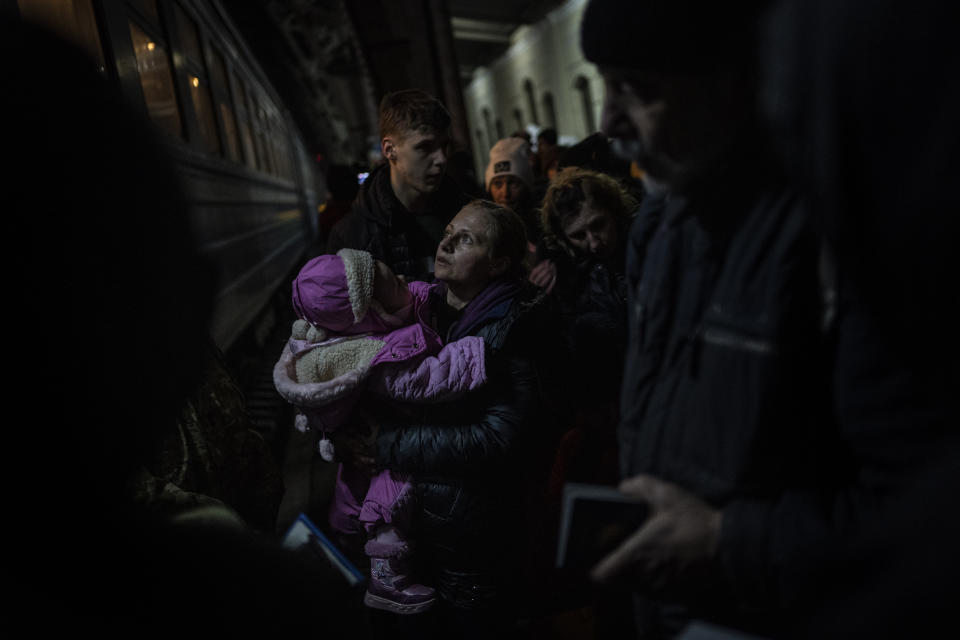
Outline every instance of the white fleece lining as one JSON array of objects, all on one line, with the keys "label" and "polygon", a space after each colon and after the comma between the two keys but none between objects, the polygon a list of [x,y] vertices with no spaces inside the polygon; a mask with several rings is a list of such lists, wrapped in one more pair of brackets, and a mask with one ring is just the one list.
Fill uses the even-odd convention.
[{"label": "white fleece lining", "polygon": [[[299,361],[293,352],[285,349],[274,368],[274,383],[281,396],[300,409],[325,407],[331,403],[356,392],[358,386],[368,375],[370,369],[357,369],[333,380],[325,382],[298,382],[297,365]],[[310,378],[315,375],[315,366],[311,370],[307,370],[302,373]]]},{"label": "white fleece lining", "polygon": [[351,308],[355,319],[354,324],[359,323],[365,315],[373,295],[374,267],[374,262],[371,254],[365,251],[350,249],[342,249],[337,252],[337,256],[343,261],[347,283]]},{"label": "white fleece lining", "polygon": [[331,344],[319,346],[298,359],[296,363],[297,381],[302,382],[328,382],[336,379],[352,371],[363,371],[367,369],[375,355],[383,348],[384,342],[379,340],[364,338],[359,338]]}]

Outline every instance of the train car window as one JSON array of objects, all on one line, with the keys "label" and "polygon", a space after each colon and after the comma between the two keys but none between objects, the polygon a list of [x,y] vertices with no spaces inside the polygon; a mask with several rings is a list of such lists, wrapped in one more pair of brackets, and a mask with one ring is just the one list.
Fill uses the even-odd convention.
[{"label": "train car window", "polygon": [[262,113],[264,132],[264,144],[268,161],[268,170],[271,175],[277,175],[275,137],[272,117],[264,110]]},{"label": "train car window", "polygon": [[141,27],[131,21],[129,24],[139,77],[150,118],[163,129],[182,138],[184,134],[182,122],[176,98],[172,73],[165,46],[155,38],[150,37]]},{"label": "train car window", "polygon": [[273,152],[271,142],[271,136],[269,130],[269,122],[266,111],[262,102],[258,100],[256,109],[257,117],[257,124],[255,127],[256,134],[258,138],[259,149],[261,150],[263,163],[262,170],[271,175],[274,173],[273,166]]},{"label": "train car window", "polygon": [[277,168],[277,155],[276,132],[276,128],[274,124],[273,114],[264,109],[263,116],[263,125],[264,143],[270,151],[270,175],[280,175],[280,171]]},{"label": "train car window", "polygon": [[16,0],[21,19],[47,29],[82,48],[96,63],[101,72],[105,71],[104,55],[91,0]]},{"label": "train car window", "polygon": [[200,42],[200,38],[196,23],[185,12],[179,4],[174,4],[174,13],[176,20],[179,37],[183,52],[187,59],[195,65],[200,65],[202,60],[202,52]]},{"label": "train car window", "polygon": [[278,162],[278,158],[276,140],[277,132],[275,116],[270,111],[266,116],[266,128],[267,142],[270,148],[271,162],[271,174],[279,177],[280,173]]},{"label": "train car window", "polygon": [[289,132],[281,125],[279,128],[278,138],[279,142],[279,150],[278,152],[281,175],[289,179],[293,179],[293,169],[291,161],[291,150],[288,142],[289,138]]},{"label": "train car window", "polygon": [[274,131],[274,143],[276,151],[276,162],[278,175],[285,178],[290,178],[291,174],[288,159],[287,133],[280,119],[276,116]]},{"label": "train car window", "polygon": [[286,178],[290,178],[290,172],[287,159],[288,149],[286,142],[287,133],[279,117],[275,115],[274,136],[274,144],[276,151],[276,162],[277,172],[279,176]]},{"label": "train car window", "polygon": [[215,120],[209,86],[204,78],[198,75],[190,74],[189,78],[191,98],[196,113],[200,135],[204,148],[211,153],[221,153],[220,139]]},{"label": "train car window", "polygon": [[235,115],[229,99],[226,68],[223,57],[217,49],[211,46],[209,50],[211,63],[210,70],[212,83],[219,89],[217,101],[226,141],[226,150],[230,159],[236,162],[241,162],[240,146]]},{"label": "train car window", "polygon": [[291,137],[291,132],[285,127],[281,125],[281,157],[284,169],[284,175],[291,180],[294,179],[293,150],[290,143]]},{"label": "train car window", "polygon": [[272,173],[270,152],[267,143],[267,139],[265,129],[266,125],[265,118],[266,120],[265,112],[259,101],[255,98],[251,97],[251,118],[253,125],[255,142],[257,149],[257,154],[259,162],[259,167],[263,172]]},{"label": "train car window", "polygon": [[268,152],[268,172],[272,175],[277,175],[275,146],[273,143],[272,121],[265,107],[261,111],[261,115],[263,122],[264,145]]},{"label": "train car window", "polygon": [[160,17],[156,2],[156,0],[128,0],[128,4],[139,10],[143,15],[153,21],[154,24],[160,24]]},{"label": "train car window", "polygon": [[189,89],[198,125],[200,142],[206,151],[219,154],[221,150],[220,139],[214,115],[212,98],[204,67],[199,31],[195,22],[185,12],[180,5],[175,3],[174,10],[178,33],[184,54],[184,66],[187,72]]},{"label": "train car window", "polygon": [[236,110],[245,162],[248,167],[255,170],[257,167],[256,151],[249,116],[248,98],[246,90],[243,84],[235,74],[231,72],[231,85],[234,95],[234,104]]},{"label": "train car window", "polygon": [[262,125],[260,108],[255,98],[248,89],[247,95],[248,97],[248,110],[255,152],[256,162],[258,170],[266,170],[267,163],[266,154],[263,143]]}]

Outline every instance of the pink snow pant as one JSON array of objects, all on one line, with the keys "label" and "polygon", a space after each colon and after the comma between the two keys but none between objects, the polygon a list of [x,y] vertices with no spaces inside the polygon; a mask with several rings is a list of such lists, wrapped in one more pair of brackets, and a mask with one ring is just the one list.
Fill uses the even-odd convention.
[{"label": "pink snow pant", "polygon": [[407,531],[411,524],[412,488],[409,476],[388,471],[383,471],[372,477],[352,467],[339,464],[336,482],[328,514],[330,526],[335,530],[346,534],[369,533],[377,526],[383,524],[390,524],[402,531]]}]

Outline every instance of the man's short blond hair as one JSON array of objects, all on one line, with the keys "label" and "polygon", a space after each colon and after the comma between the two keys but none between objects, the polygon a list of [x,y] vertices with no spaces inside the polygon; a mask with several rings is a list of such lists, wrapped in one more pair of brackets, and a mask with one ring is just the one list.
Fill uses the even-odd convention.
[{"label": "man's short blond hair", "polygon": [[431,95],[419,89],[409,89],[389,93],[382,98],[379,107],[379,131],[381,140],[388,137],[401,139],[410,133],[421,131],[436,133],[444,133],[450,128],[451,117],[441,102]]}]

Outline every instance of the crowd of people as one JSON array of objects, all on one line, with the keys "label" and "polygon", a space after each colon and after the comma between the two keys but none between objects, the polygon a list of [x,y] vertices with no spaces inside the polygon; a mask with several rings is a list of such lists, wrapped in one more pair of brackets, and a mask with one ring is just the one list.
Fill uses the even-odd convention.
[{"label": "crowd of people", "polygon": [[[64,496],[63,475],[82,480],[83,500],[15,502],[26,564],[14,568],[25,594],[44,593],[75,624],[111,630],[182,630],[178,616],[191,616],[196,628],[460,638],[567,637],[553,626],[569,611],[591,611],[586,637],[677,638],[702,621],[731,638],[909,637],[927,635],[950,621],[960,519],[951,503],[960,478],[956,432],[957,342],[947,308],[955,258],[958,82],[950,6],[930,0],[755,0],[734,5],[679,0],[589,0],[578,44],[606,82],[601,130],[565,149],[545,130],[535,153],[521,135],[492,146],[480,196],[448,175],[451,118],[439,100],[417,88],[388,93],[380,103],[381,164],[373,169],[348,206],[339,193],[324,223],[324,249],[306,262],[291,286],[297,322],[278,364],[278,388],[339,470],[323,528],[368,573],[365,594],[354,593],[328,568],[244,532],[226,508],[185,522],[134,509],[124,492],[166,424],[198,382],[178,374],[200,369],[212,291],[205,261],[192,248],[176,185],[148,128],[118,102],[93,67],[41,35],[2,24],[4,60],[30,60],[40,76],[5,62],[4,73],[22,89],[10,112],[37,125],[85,122],[63,138],[122,126],[131,135],[78,140],[66,150],[100,150],[97,159],[34,157],[22,136],[10,139],[18,159],[39,163],[98,207],[82,224],[62,196],[43,219],[26,215],[27,179],[15,183],[13,222],[38,243],[23,299],[68,314],[77,339],[72,357],[62,357],[63,340],[43,340],[18,355],[34,380],[48,380],[52,361],[67,393],[56,414],[55,478],[36,486],[46,496]],[[647,505],[647,517],[582,576],[554,567],[562,489],[570,482],[604,485]],[[91,109],[66,112],[38,80],[52,75],[99,98]],[[133,318],[154,321],[148,340],[124,341]],[[170,222],[159,237],[140,228],[162,209]],[[20,451],[34,451],[46,433],[32,432]],[[84,580],[96,573],[106,582],[91,590]],[[71,233],[50,234],[49,218]],[[33,384],[34,407],[46,400]],[[117,165],[111,154],[141,163]]]},{"label": "crowd of people", "polygon": [[[612,485],[651,508],[644,524],[594,567],[582,600],[593,607],[596,631],[627,627],[641,638],[675,638],[698,619],[761,637],[856,634],[859,627],[888,635],[926,627],[943,617],[949,587],[933,567],[879,569],[883,553],[902,560],[922,538],[908,533],[909,518],[943,522],[946,532],[957,529],[941,498],[921,493],[956,472],[951,394],[956,388],[955,346],[939,309],[951,261],[943,213],[955,210],[955,191],[945,187],[956,139],[952,124],[918,115],[922,103],[944,114],[956,101],[956,82],[937,74],[957,57],[940,39],[922,44],[909,38],[936,24],[938,8],[912,7],[909,32],[888,43],[895,21],[856,22],[864,3],[749,2],[737,7],[651,0],[630,5],[593,0],[585,11],[580,38],[584,56],[599,67],[606,89],[602,130],[568,148],[557,146],[555,130],[545,130],[534,154],[528,136],[518,133],[493,144],[484,176],[485,202],[436,207],[431,214],[450,223],[429,249],[381,209],[382,230],[404,257],[435,258],[433,277],[448,293],[436,306],[438,330],[481,312],[500,252],[489,240],[504,230],[482,216],[497,209],[514,213],[518,249],[509,259],[515,291],[498,306],[507,318],[553,308],[521,341],[499,328],[500,316],[476,324],[488,345],[488,386],[466,393],[484,401],[417,413],[412,423],[394,409],[376,417],[376,445],[367,452],[378,468],[402,468],[419,478],[421,545],[438,588],[438,607],[475,630],[551,613],[551,606],[569,606],[571,586],[542,561],[552,551],[562,488],[568,481]],[[384,140],[385,173],[416,183],[399,158],[422,138],[443,139],[446,121],[422,120]],[[897,597],[867,586],[874,580],[895,591],[894,580],[924,580],[923,595],[869,623],[856,618],[870,603]],[[909,48],[909,88],[891,93],[882,73],[859,75],[870,51],[891,60]],[[490,246],[470,295],[459,296],[450,277],[457,253]],[[420,151],[424,201],[440,191],[425,178],[442,172],[446,150],[435,144]],[[500,577],[530,578],[519,609]],[[508,549],[525,549],[534,566],[522,570]],[[935,553],[952,569],[957,554],[941,544]],[[501,363],[500,340],[523,353]],[[372,241],[349,245],[390,260]],[[412,279],[421,278],[395,259],[390,266]],[[901,168],[922,155],[924,171]],[[898,126],[915,127],[916,136],[895,134]],[[892,17],[901,6],[891,0],[884,7]],[[487,515],[486,499],[498,505],[497,515]],[[817,60],[816,78],[802,60]],[[463,531],[482,532],[482,543]]]}]

